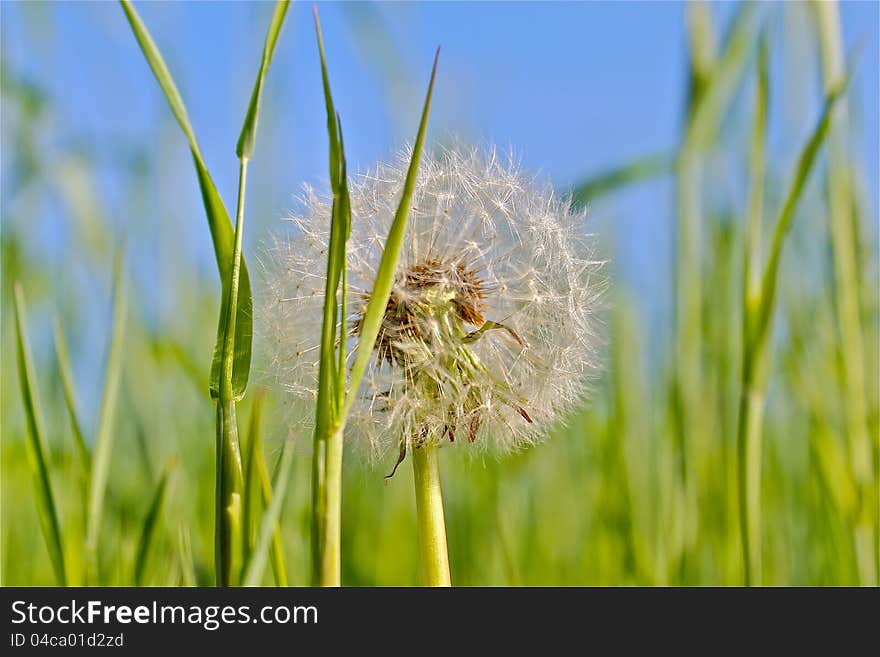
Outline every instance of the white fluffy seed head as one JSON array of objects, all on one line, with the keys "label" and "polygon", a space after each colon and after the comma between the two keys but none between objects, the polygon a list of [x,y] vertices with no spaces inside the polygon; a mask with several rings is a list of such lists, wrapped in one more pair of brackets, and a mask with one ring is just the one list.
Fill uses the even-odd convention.
[{"label": "white fluffy seed head", "polygon": [[[550,186],[523,175],[511,159],[502,160],[493,152],[453,147],[423,156],[395,282],[374,352],[347,424],[346,443],[366,448],[372,459],[381,459],[405,446],[440,443],[506,453],[541,440],[554,424],[581,404],[597,361],[596,315],[602,288],[600,265],[593,257],[582,213],[573,211],[569,201],[557,198]],[[275,236],[264,260],[265,294],[258,307],[269,375],[291,398],[313,402],[317,395],[320,341],[331,203],[306,187],[296,214],[287,219],[291,229]],[[407,148],[396,159],[350,181],[352,228],[348,251],[349,290],[346,327],[349,356],[356,347],[361,318],[370,295],[387,234],[398,205],[411,153]]]}]

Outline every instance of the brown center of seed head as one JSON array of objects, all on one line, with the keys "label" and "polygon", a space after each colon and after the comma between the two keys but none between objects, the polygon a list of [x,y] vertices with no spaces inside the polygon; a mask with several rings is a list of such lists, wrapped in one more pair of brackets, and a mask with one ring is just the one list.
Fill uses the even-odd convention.
[{"label": "brown center of seed head", "polygon": [[[435,259],[428,259],[416,264],[408,266],[398,277],[388,301],[374,348],[380,361],[401,365],[405,364],[406,354],[400,347],[403,342],[408,341],[431,345],[434,339],[432,335],[438,325],[445,326],[444,338],[461,339],[467,334],[466,325],[478,328],[484,324],[485,300],[485,286],[475,270],[462,263],[448,263]],[[364,295],[364,303],[352,325],[352,335],[359,334],[369,295]]]}]

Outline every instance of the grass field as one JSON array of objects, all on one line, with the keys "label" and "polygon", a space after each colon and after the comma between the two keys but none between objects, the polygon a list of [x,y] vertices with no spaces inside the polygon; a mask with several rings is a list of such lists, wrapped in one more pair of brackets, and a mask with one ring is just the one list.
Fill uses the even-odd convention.
[{"label": "grass field", "polygon": [[[676,220],[669,238],[674,254],[663,323],[620,281],[627,262],[606,265],[603,366],[587,405],[547,443],[500,460],[441,450],[451,580],[457,585],[879,585],[880,576],[880,426],[878,380],[880,329],[877,187],[851,152],[863,113],[846,76],[876,74],[876,65],[844,51],[836,3],[740,6],[721,30],[706,3],[680,8],[688,27],[688,89],[677,149],[592,176],[573,191],[577,203],[612,214],[616,197],[650,180],[673,188]],[[96,193],[90,161],[73,149],[45,147],[56,108],[38,86],[2,61],[2,416],[2,584],[7,585],[95,584],[208,585],[215,583],[215,405],[207,391],[221,295],[216,278],[194,270],[166,227],[156,248],[152,218],[143,213],[144,197],[163,187],[132,157],[116,193],[131,211],[130,222],[110,221],[109,200]],[[345,585],[413,585],[420,581],[411,470],[403,467],[394,478],[351,459],[343,462],[341,580]],[[310,583],[312,439],[299,423],[315,409],[290,407],[263,375],[259,343],[250,382],[235,410],[243,455],[256,438],[270,480],[287,436],[294,439],[293,460],[277,537],[262,583]],[[796,11],[810,30],[807,64],[822,90],[799,110],[802,131],[792,157],[780,158],[768,144],[767,118],[787,70],[771,64],[788,36],[781,12]],[[188,156],[173,167],[193,190],[198,186]],[[269,498],[254,490],[250,530]],[[597,234],[599,250],[612,254],[613,229]],[[243,255],[254,272],[260,254],[257,246]],[[184,139],[176,127],[166,127],[162,139]],[[47,232],[64,225],[63,246]],[[204,218],[190,218],[205,242]],[[157,84],[144,65],[142,85]],[[266,84],[283,62],[275,59]]]}]

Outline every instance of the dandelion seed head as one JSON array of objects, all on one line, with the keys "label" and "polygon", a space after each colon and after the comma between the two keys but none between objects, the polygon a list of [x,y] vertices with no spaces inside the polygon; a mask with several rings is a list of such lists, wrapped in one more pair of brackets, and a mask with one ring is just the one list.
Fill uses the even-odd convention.
[{"label": "dandelion seed head", "polygon": [[[594,259],[582,212],[573,211],[569,200],[557,197],[549,184],[523,174],[513,158],[501,158],[494,152],[455,146],[423,156],[402,251],[374,351],[347,424],[346,443],[365,448],[374,460],[398,453],[401,445],[448,444],[499,453],[511,452],[537,442],[582,403],[597,365],[597,313],[603,286],[600,263]],[[275,235],[262,263],[266,291],[258,307],[270,377],[295,400],[316,400],[331,202],[307,186],[288,229]],[[349,291],[344,327],[350,364],[387,235],[398,205],[411,154],[407,148],[394,159],[350,180],[352,226],[347,256]]]}]

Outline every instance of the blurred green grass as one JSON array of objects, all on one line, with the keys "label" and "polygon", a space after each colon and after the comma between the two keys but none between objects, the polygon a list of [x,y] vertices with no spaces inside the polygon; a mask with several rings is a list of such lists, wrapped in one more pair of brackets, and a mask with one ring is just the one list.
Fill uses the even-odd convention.
[{"label": "blurred green grass", "polygon": [[[759,25],[757,20],[742,32],[742,73],[717,111],[725,120],[703,120],[697,144],[687,141],[674,163],[655,156],[586,181],[574,195],[589,203],[593,194],[612,196],[648,176],[666,175],[691,203],[685,207],[686,275],[676,285],[676,303],[689,299],[675,330],[655,353],[658,331],[627,290],[612,282],[607,314],[606,365],[587,406],[546,444],[500,461],[442,451],[452,581],[458,585],[740,584],[744,578],[737,496],[737,430],[742,354],[743,271],[747,190],[735,190],[710,164],[721,154],[747,167],[752,105],[734,100],[754,92]],[[878,341],[880,337],[877,236],[858,170],[846,156],[846,125],[831,128],[837,156],[819,158],[808,203],[800,203],[781,263],[773,333],[769,345],[769,384],[763,426],[761,477],[762,583],[807,585],[878,584]],[[44,151],[39,132],[50,129],[46,96],[4,68],[2,110],[13,115],[18,137],[2,146],[14,169],[15,216],[2,217],[2,387],[0,391],[2,506],[0,581],[5,585],[52,585],[56,580],[40,526],[16,373],[12,281],[21,280],[31,312],[28,326],[42,404],[44,430],[69,579],[82,583],[87,567],[77,546],[85,542],[88,500],[83,497],[81,454],[71,424],[51,335],[53,314],[59,313],[72,353],[107,359],[108,342],[94,324],[111,325],[114,238],[102,199],[95,194],[89,159]],[[213,583],[214,413],[207,386],[217,311],[217,290],[168,253],[155,265],[173,291],[175,314],[158,322],[136,303],[129,303],[113,447],[92,582],[160,584]],[[393,479],[348,460],[343,483],[342,582],[349,585],[407,585],[419,582],[412,474],[404,467]],[[309,583],[310,473],[309,438],[301,430],[280,532],[291,585]],[[691,19],[689,121],[725,67],[729,35],[715,35],[699,4]],[[21,191],[44,184],[56,191],[71,234],[62,262],[47,262],[33,246],[29,229],[41,210]],[[290,430],[284,422],[312,409],[291,409],[269,391],[264,400],[262,441],[270,473]],[[763,240],[769,241],[792,165],[768,160]],[[72,298],[60,298],[58,280],[73,263],[84,263],[95,284]],[[840,337],[860,332],[865,376],[853,378],[851,342]],[[868,438],[868,454],[853,447],[852,425],[860,423]],[[244,428],[258,396],[252,389],[237,411]],[[853,417],[852,386],[858,386],[866,407]],[[804,110],[810,123],[818,120],[822,99]],[[130,281],[130,299],[143,292],[140,279]],[[854,276],[841,278],[841,257]],[[132,163],[132,181],[144,174]],[[849,229],[852,244],[839,244]]]}]

